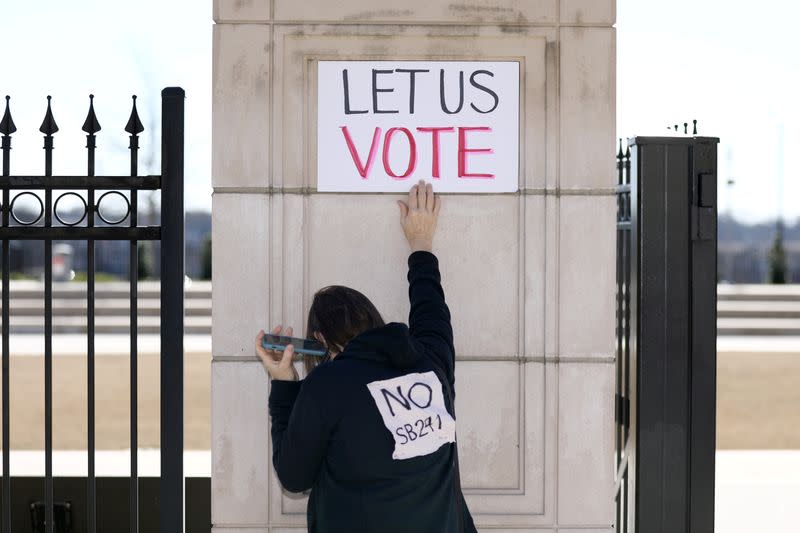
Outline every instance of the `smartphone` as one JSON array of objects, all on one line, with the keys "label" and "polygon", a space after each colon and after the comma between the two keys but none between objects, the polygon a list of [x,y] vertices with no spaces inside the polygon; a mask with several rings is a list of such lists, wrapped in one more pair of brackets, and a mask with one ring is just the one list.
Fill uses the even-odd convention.
[{"label": "smartphone", "polygon": [[325,345],[314,339],[307,339],[269,334],[265,334],[262,339],[262,346],[266,349],[281,351],[285,350],[287,345],[292,344],[294,348],[294,352],[306,355],[323,357],[327,352]]}]

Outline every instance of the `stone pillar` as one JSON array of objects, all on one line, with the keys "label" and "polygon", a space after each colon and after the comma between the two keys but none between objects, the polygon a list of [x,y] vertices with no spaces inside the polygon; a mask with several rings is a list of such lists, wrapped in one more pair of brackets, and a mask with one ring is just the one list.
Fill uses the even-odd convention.
[{"label": "stone pillar", "polygon": [[399,223],[398,194],[316,193],[316,61],[322,59],[419,59],[514,60],[520,62],[520,191],[512,194],[444,194],[435,245],[453,321],[457,359],[458,434],[464,492],[479,529],[492,532],[557,531],[564,533],[610,533],[613,522],[613,423],[615,218],[615,0],[407,0],[402,4],[385,0],[215,0],[213,36],[213,233],[212,522],[217,533],[304,532],[305,499],[282,492],[272,469],[267,410],[268,379],[252,348],[256,331],[282,322],[304,335],[306,313],[314,292],[326,284],[344,284],[360,290],[374,302],[386,321],[408,321],[406,245]]}]

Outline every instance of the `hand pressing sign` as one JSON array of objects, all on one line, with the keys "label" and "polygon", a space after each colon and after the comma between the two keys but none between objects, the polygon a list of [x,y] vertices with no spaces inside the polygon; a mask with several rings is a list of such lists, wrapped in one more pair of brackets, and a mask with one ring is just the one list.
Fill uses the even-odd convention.
[{"label": "hand pressing sign", "polygon": [[433,453],[446,443],[455,442],[455,421],[446,409],[443,396],[441,383],[433,370],[423,373],[413,373],[386,380],[376,381],[367,384],[385,425],[394,438],[395,444],[392,459],[406,459]]}]

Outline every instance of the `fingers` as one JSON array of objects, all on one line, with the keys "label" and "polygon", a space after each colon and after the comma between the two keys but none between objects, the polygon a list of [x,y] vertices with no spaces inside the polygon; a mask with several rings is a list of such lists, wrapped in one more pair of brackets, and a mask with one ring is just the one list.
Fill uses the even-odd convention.
[{"label": "fingers", "polygon": [[284,351],[280,361],[279,366],[282,370],[288,370],[291,365],[292,365],[294,352],[294,346],[291,344],[289,344]]},{"label": "fingers", "polygon": [[434,207],[433,212],[436,216],[438,216],[441,206],[441,196],[436,196],[435,199],[435,203]]},{"label": "fingers", "polygon": [[408,194],[408,202],[406,211],[403,214],[401,206],[401,214],[405,215],[410,210],[414,210],[418,209],[422,210],[431,211],[435,208],[435,196],[433,191],[433,187],[431,183],[425,183],[424,179],[420,179],[418,183],[412,186]]},{"label": "fingers", "polygon": [[424,182],[421,178],[416,186],[417,190],[417,203],[418,209],[425,210],[426,208],[426,198],[427,188]]},{"label": "fingers", "polygon": [[414,210],[418,208],[418,204],[417,185],[412,186],[408,194],[408,206],[410,210]]},{"label": "fingers", "polygon": [[434,207],[434,197],[433,188],[431,183],[427,183],[425,187],[426,191],[425,198],[426,198],[425,202],[425,206],[427,211],[433,211]]},{"label": "fingers", "polygon": [[408,205],[403,202],[402,200],[398,200],[397,202],[400,210],[401,220],[407,216],[408,212]]}]

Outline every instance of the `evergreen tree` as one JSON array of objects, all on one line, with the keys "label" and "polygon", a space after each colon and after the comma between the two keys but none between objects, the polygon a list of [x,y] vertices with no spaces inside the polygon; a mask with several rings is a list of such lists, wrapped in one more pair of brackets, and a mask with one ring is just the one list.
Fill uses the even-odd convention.
[{"label": "evergreen tree", "polygon": [[137,263],[138,279],[146,279],[152,277],[151,258],[150,248],[146,242],[137,242]]},{"label": "evergreen tree", "polygon": [[779,220],[777,227],[776,235],[769,255],[770,275],[770,283],[777,284],[784,284],[788,282],[787,277],[787,259],[785,250],[783,244],[783,234],[781,222]]},{"label": "evergreen tree", "polygon": [[212,248],[211,237],[209,234],[205,239],[203,245],[202,254],[202,258],[201,279],[210,280],[212,276]]}]

